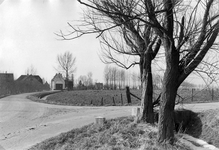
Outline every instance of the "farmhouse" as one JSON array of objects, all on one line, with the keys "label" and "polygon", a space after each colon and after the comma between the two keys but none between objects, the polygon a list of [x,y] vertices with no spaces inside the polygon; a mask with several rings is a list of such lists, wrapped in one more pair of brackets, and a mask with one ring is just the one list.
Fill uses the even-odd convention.
[{"label": "farmhouse", "polygon": [[95,89],[98,90],[102,90],[103,88],[103,83],[95,83]]},{"label": "farmhouse", "polygon": [[36,75],[22,75],[16,80],[19,82],[30,82],[34,83],[34,82],[38,84],[39,83],[43,84],[43,81],[40,76]]},{"label": "farmhouse", "polygon": [[51,89],[54,90],[63,90],[65,87],[65,81],[63,77],[62,78],[62,74],[59,73],[55,75],[51,81]]}]

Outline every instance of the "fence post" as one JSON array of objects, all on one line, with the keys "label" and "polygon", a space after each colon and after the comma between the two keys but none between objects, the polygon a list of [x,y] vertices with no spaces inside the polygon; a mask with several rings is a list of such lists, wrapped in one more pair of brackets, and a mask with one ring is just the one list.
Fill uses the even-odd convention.
[{"label": "fence post", "polygon": [[101,99],[101,106],[105,105],[103,103],[103,96]]},{"label": "fence post", "polygon": [[121,92],[121,105],[123,105],[123,97]]},{"label": "fence post", "polygon": [[195,89],[192,89],[192,96],[191,101],[193,101],[193,90]]},{"label": "fence post", "polygon": [[113,106],[116,106],[114,98],[114,95],[113,98]]},{"label": "fence post", "polygon": [[214,99],[214,89],[212,87],[212,102]]},{"label": "fence post", "polygon": [[128,104],[132,102],[131,101],[130,90],[128,86],[126,86],[126,92],[127,100]]}]

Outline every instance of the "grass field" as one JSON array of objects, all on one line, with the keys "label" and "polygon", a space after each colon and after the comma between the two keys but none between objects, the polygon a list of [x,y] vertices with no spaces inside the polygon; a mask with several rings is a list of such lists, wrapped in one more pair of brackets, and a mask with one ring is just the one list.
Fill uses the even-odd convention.
[{"label": "grass field", "polygon": [[[54,94],[51,95],[46,98],[48,99],[42,102],[65,105],[86,106],[99,106],[120,105],[127,105],[126,91],[124,90],[79,90],[75,91],[66,91]],[[178,91],[178,95],[176,99],[176,101],[180,101],[183,103],[190,103],[209,102],[214,102],[218,101],[219,103],[219,94],[218,90],[190,90],[192,89],[187,90],[183,89],[185,90],[180,90]],[[131,105],[139,105],[141,101],[134,97],[131,97],[132,101]],[[141,90],[131,90],[131,92],[135,95],[140,98],[141,96]],[[154,99],[156,99],[161,91],[155,89],[154,94]]]},{"label": "grass field", "polygon": [[[48,96],[46,101],[49,103],[54,103],[67,105],[84,106],[90,105],[97,106],[122,105],[127,105],[127,101],[126,94],[125,90],[82,90],[78,91],[67,91],[55,94]],[[140,104],[140,100],[139,100],[136,98],[132,98],[132,105],[135,105]],[[131,90],[132,93],[139,97],[140,97],[140,90]]]}]

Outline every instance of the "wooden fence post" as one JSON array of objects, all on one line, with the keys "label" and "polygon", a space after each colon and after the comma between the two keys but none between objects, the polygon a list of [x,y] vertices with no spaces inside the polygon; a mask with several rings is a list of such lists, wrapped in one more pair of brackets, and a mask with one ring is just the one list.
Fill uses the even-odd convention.
[{"label": "wooden fence post", "polygon": [[121,93],[121,105],[123,105],[123,97]]},{"label": "wooden fence post", "polygon": [[214,99],[214,89],[212,87],[212,102]]},{"label": "wooden fence post", "polygon": [[191,101],[193,101],[193,90],[195,89],[192,89],[192,94]]},{"label": "wooden fence post", "polygon": [[103,103],[103,96],[101,99],[101,106],[105,105]]},{"label": "wooden fence post", "polygon": [[113,106],[116,106],[115,100],[113,95]]},{"label": "wooden fence post", "polygon": [[131,101],[130,90],[128,86],[126,86],[126,92],[127,100],[128,104],[132,102]]}]

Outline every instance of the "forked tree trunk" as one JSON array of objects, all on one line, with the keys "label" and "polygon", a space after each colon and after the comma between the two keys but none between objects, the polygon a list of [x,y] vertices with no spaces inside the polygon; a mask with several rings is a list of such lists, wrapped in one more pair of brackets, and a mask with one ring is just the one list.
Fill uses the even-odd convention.
[{"label": "forked tree trunk", "polygon": [[171,52],[166,54],[166,58],[167,64],[166,70],[164,76],[162,89],[161,104],[159,112],[159,119],[158,128],[159,132],[158,136],[158,140],[160,143],[164,143],[163,142],[172,144],[174,141],[174,127],[175,129],[174,120],[174,115],[175,99],[177,94],[178,86],[178,80],[179,74],[178,63],[179,57],[177,53],[173,50],[172,53],[176,53],[170,55]]},{"label": "forked tree trunk", "polygon": [[141,67],[140,65],[141,71],[141,82],[142,90],[141,105],[142,109],[141,113],[141,120],[148,123],[154,123],[154,119],[153,104],[153,82],[152,77],[151,62],[151,58],[149,56],[145,56],[143,62]]}]

